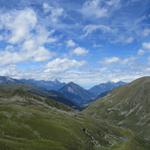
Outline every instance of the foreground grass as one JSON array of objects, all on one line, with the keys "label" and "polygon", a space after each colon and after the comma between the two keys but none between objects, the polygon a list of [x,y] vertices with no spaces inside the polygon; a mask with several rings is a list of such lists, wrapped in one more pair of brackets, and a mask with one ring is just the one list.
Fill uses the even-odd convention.
[{"label": "foreground grass", "polygon": [[12,104],[11,105],[1,104],[0,107],[0,149],[3,150],[64,150],[123,150],[134,150],[133,147],[137,150],[145,150],[145,147],[133,138],[132,134],[127,130],[112,126],[113,125],[108,125],[103,122],[81,115],[77,115],[76,113],[70,112],[61,111],[54,108],[45,108],[42,106],[36,106],[32,105],[24,106]]},{"label": "foreground grass", "polygon": [[[101,118],[107,117],[106,113],[99,113],[101,107],[103,108],[102,103],[100,108],[96,106],[92,107],[92,112],[88,110],[88,109],[80,113],[79,112],[75,112],[70,108],[65,105],[49,99],[40,95],[34,92],[28,91],[28,88],[22,89],[20,87],[10,88],[10,86],[2,86],[0,94],[0,150],[149,150],[150,148],[149,144],[135,135],[132,131],[127,128],[122,128],[117,125],[115,127],[112,120],[105,121]],[[113,115],[118,119],[121,119],[117,115]]]}]

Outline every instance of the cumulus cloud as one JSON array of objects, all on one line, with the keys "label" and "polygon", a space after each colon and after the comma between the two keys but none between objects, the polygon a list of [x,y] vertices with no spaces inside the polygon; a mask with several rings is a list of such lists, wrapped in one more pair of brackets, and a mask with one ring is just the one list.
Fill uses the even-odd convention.
[{"label": "cumulus cloud", "polygon": [[150,35],[150,29],[149,28],[145,28],[143,31],[143,35],[146,37]]},{"label": "cumulus cloud", "polygon": [[120,4],[120,0],[89,0],[85,2],[82,7],[81,11],[84,16],[91,18],[101,18],[108,17],[113,10],[117,8],[118,8],[119,4]]},{"label": "cumulus cloud", "polygon": [[86,49],[81,47],[78,47],[73,50],[73,54],[77,55],[78,56],[82,56],[87,54],[88,53],[88,49],[87,51]]},{"label": "cumulus cloud", "polygon": [[52,24],[53,22],[53,26],[54,25],[59,22],[60,17],[63,16],[64,12],[64,9],[62,7],[54,6],[51,5],[45,2],[43,4],[43,9],[44,13],[48,14],[47,15],[47,19],[51,21]]},{"label": "cumulus cloud", "polygon": [[108,57],[104,58],[101,62],[100,60],[100,64],[107,65],[116,64],[117,63],[119,65],[126,65],[133,64],[133,61],[134,63],[137,59],[137,56],[131,56],[126,58],[122,58],[114,56],[112,57]]},{"label": "cumulus cloud", "polygon": [[0,74],[2,76],[8,76],[17,78],[20,74],[20,72],[17,68],[16,65],[10,65],[6,66],[2,66],[4,67],[0,66],[1,73]]},{"label": "cumulus cloud", "polygon": [[45,2],[43,4],[43,9],[45,13],[46,13],[50,12],[51,8],[49,4]]},{"label": "cumulus cloud", "polygon": [[139,49],[137,53],[139,56],[143,56],[144,54],[148,52],[149,54],[150,50],[150,42],[145,42],[143,43],[142,44],[142,45],[140,49]]},{"label": "cumulus cloud", "polygon": [[75,47],[76,45],[76,44],[73,40],[69,40],[66,42],[68,47],[71,48]]},{"label": "cumulus cloud", "polygon": [[116,56],[112,57],[104,58],[104,60],[100,62],[103,64],[107,64],[105,65],[116,63],[120,61],[120,58],[118,57],[114,57]]},{"label": "cumulus cloud", "polygon": [[137,54],[141,56],[145,54],[145,50],[141,49],[139,49],[137,53]]},{"label": "cumulus cloud", "polygon": [[1,28],[5,34],[1,35],[3,36],[3,40],[12,45],[10,50],[7,45],[7,47],[3,49],[0,53],[0,60],[1,64],[12,64],[19,63],[19,62],[31,60],[32,61],[45,61],[50,59],[52,55],[52,51],[51,53],[45,46],[46,43],[55,42],[55,38],[51,37],[51,32],[49,31],[43,26],[38,22],[38,18],[36,14],[33,9],[29,8],[27,8],[23,10],[13,10],[9,12],[9,11],[5,13],[1,13],[0,20],[1,26],[2,24]]},{"label": "cumulus cloud", "polygon": [[67,43],[67,47],[71,48],[72,52],[71,50],[71,53],[74,54],[78,56],[82,56],[87,54],[88,52],[88,50],[84,48],[79,46],[72,40],[69,40],[65,43]]},{"label": "cumulus cloud", "polygon": [[77,68],[83,66],[85,63],[85,61],[78,61],[74,59],[62,58],[57,58],[49,62],[48,63],[45,68],[45,72],[54,73],[58,73],[63,72],[68,70]]},{"label": "cumulus cloud", "polygon": [[17,52],[3,51],[1,51],[0,54],[0,65],[7,65],[14,64],[18,62],[20,62],[24,60],[24,57],[23,59],[24,56],[21,56],[23,55]]},{"label": "cumulus cloud", "polygon": [[26,39],[29,35],[29,34],[35,27],[37,23],[37,17],[35,13],[32,9],[28,8],[24,9],[26,10],[21,10],[19,11],[15,10],[7,13],[1,14],[0,18],[0,22],[2,26],[2,28],[6,29],[6,30],[11,33],[7,36],[7,41],[12,44],[17,44],[15,43],[21,42]]},{"label": "cumulus cloud", "polygon": [[108,14],[108,10],[104,7],[105,8],[100,8],[99,3],[100,5],[100,1],[98,0],[93,0],[91,1],[86,1],[83,6],[81,11],[82,11],[83,14],[88,17],[91,17],[96,16],[94,17],[99,18],[106,17]]},{"label": "cumulus cloud", "polygon": [[[118,36],[114,36],[112,39],[112,43],[116,43],[129,44],[133,43],[135,39],[134,38],[134,37],[127,35],[116,35]],[[116,34],[119,34],[117,30]]]},{"label": "cumulus cloud", "polygon": [[0,63],[1,61],[0,65],[5,65],[16,64],[21,62],[30,61],[40,62],[50,59],[52,57],[53,53],[49,52],[48,50],[43,47],[39,47],[39,49],[35,51],[24,51],[24,50],[16,52],[17,51],[11,51],[7,50],[3,51],[0,52]]},{"label": "cumulus cloud", "polygon": [[142,45],[142,47],[146,50],[150,50],[150,42],[144,42]]}]

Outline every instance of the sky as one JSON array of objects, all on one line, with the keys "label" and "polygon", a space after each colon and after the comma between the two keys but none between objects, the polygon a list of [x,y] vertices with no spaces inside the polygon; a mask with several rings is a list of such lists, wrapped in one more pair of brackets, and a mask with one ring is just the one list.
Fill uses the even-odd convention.
[{"label": "sky", "polygon": [[140,77],[150,75],[150,0],[74,0],[24,0],[11,0],[0,0],[0,76],[9,76],[15,78],[20,78],[42,80],[53,80],[57,79],[64,82],[68,82],[73,81],[85,87],[90,87],[93,85],[108,81],[112,81],[116,82],[121,80],[128,82]]}]

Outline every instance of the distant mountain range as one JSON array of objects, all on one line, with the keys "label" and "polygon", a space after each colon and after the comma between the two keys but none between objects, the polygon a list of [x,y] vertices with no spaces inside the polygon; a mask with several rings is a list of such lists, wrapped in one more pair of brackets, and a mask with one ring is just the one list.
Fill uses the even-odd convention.
[{"label": "distant mountain range", "polygon": [[23,83],[30,84],[34,85],[34,86],[48,90],[53,90],[57,91],[65,85],[66,83],[61,82],[57,80],[51,81],[38,80],[28,79],[30,80],[23,79],[19,80]]},{"label": "distant mountain range", "polygon": [[121,81],[119,82],[109,82],[100,84],[95,86],[88,90],[85,89],[77,84],[72,82],[68,83],[61,82],[57,80],[51,81],[38,80],[28,79],[14,79],[9,77],[1,76],[0,77],[0,84],[17,84],[30,85],[30,87],[34,87],[34,89],[38,89],[39,92],[37,92],[42,94],[43,93],[45,94],[50,98],[56,99],[55,100],[63,103],[76,108],[81,108],[85,106],[90,102],[95,100],[96,99],[104,96],[108,93],[113,89],[120,86],[125,85],[126,83]]},{"label": "distant mountain range", "polygon": [[127,83],[120,81],[118,82],[110,82],[102,83],[93,87],[89,89],[89,93],[90,91],[94,96],[95,98],[100,97],[102,97],[104,94],[104,97],[107,93],[115,88],[119,87],[120,86],[126,85]]}]

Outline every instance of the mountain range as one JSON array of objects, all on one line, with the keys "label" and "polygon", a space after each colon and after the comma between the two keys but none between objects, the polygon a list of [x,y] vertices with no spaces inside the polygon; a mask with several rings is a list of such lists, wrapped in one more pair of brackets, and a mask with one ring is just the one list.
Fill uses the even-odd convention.
[{"label": "mountain range", "polygon": [[101,95],[109,92],[115,88],[120,87],[118,86],[122,86],[126,84],[127,84],[127,83],[120,81],[118,82],[110,82],[102,83],[98,85],[96,85],[93,87],[89,89],[89,93],[90,91],[94,96],[95,98],[100,97],[101,97]]},{"label": "mountain range", "polygon": [[[150,150],[150,83],[150,77],[143,77],[123,86],[113,89],[105,96],[91,103],[87,107],[80,111],[75,110],[71,107],[59,101],[55,100],[55,96],[50,98],[49,92],[28,84],[20,83],[16,83],[16,80],[11,80],[7,78],[6,83],[0,83],[0,122],[1,120],[0,129],[0,150],[44,150],[42,149],[50,150]],[[74,83],[69,83],[69,86],[75,86]],[[75,92],[71,90],[71,92]]]},{"label": "mountain range", "polygon": [[103,97],[113,89],[115,88],[127,84],[124,82],[109,82],[100,84],[95,86],[88,90],[85,89],[77,84],[72,82],[68,83],[61,82],[57,80],[51,81],[38,80],[30,79],[14,79],[9,77],[1,76],[0,77],[0,84],[20,84],[29,85],[41,91],[40,92],[40,93],[44,93],[50,97],[51,97],[56,100],[73,107],[76,108],[81,108],[87,106],[89,102],[96,100],[99,97]]},{"label": "mountain range", "polygon": [[22,80],[18,80],[21,81],[23,83],[34,85],[34,86],[48,90],[53,90],[57,91],[62,88],[62,87],[66,85],[66,83],[62,82],[61,82],[58,80],[57,79],[53,81],[47,81],[41,80],[27,79],[29,80],[25,79],[20,79]]}]

